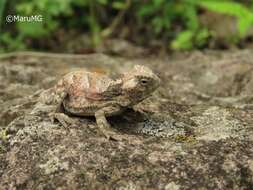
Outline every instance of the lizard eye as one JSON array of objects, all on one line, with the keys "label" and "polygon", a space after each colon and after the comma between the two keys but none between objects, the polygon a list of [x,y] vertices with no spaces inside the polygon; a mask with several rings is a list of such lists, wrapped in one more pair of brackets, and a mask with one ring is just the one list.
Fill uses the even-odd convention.
[{"label": "lizard eye", "polygon": [[146,84],[148,83],[148,80],[146,79],[141,79],[141,83],[145,85]]}]

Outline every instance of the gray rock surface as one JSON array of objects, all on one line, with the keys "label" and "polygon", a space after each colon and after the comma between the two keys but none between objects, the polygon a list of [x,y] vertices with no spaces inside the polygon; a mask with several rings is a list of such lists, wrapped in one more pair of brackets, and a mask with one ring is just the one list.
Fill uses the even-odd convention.
[{"label": "gray rock surface", "polygon": [[[217,52],[213,51],[188,53],[164,57],[129,58],[111,57],[101,54],[77,56],[30,53],[5,55],[0,57],[0,189],[116,189],[121,190],[156,189],[167,190],[196,189],[200,190],[211,189],[253,189],[253,51],[247,50],[230,52]],[[162,85],[151,97],[135,107],[134,111],[130,109],[120,116],[109,118],[110,123],[122,135],[126,137],[122,142],[108,141],[99,134],[94,118],[81,118],[75,117],[76,124],[67,128],[62,127],[58,122],[52,123],[46,113],[48,107],[41,105],[40,112],[35,115],[31,113],[41,90],[51,87],[61,75],[71,70],[84,67],[94,71],[112,74],[124,71],[136,64],[143,64],[148,66],[158,73],[162,79]]]}]

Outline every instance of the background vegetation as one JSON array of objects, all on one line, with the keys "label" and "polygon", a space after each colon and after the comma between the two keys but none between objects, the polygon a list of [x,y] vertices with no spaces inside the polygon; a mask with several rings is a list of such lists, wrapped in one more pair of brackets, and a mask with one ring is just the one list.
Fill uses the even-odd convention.
[{"label": "background vegetation", "polygon": [[[75,34],[86,34],[90,37],[89,46],[96,47],[106,39],[111,38],[123,38],[145,46],[162,46],[174,50],[186,50],[196,48],[219,47],[220,43],[229,47],[235,45],[239,46],[243,42],[251,41],[252,35],[251,28],[253,25],[253,1],[249,0],[242,1],[234,0],[8,0],[0,0],[0,52],[27,49],[41,49],[50,51],[50,46],[45,45],[45,39],[47,43],[60,43],[59,38],[67,38],[71,30]],[[43,15],[43,22],[23,22],[7,23],[5,19],[7,15],[20,15],[24,16],[39,15]]]}]

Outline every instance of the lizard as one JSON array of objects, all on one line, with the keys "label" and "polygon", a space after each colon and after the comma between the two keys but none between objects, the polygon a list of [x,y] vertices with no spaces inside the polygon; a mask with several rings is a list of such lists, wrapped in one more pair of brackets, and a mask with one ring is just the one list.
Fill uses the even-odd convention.
[{"label": "lizard", "polygon": [[145,66],[135,65],[134,68],[124,73],[118,79],[113,79],[106,75],[94,72],[90,72],[84,69],[82,69],[68,73],[59,80],[56,85],[42,92],[38,101],[48,105],[54,105],[54,110],[49,114],[51,118],[58,120],[65,127],[74,122],[68,114],[82,117],[85,116],[95,116],[97,125],[106,138],[110,139],[115,139],[109,124],[106,118],[107,117],[120,114],[126,109],[132,107],[148,97],[160,86],[160,79],[152,70]]}]

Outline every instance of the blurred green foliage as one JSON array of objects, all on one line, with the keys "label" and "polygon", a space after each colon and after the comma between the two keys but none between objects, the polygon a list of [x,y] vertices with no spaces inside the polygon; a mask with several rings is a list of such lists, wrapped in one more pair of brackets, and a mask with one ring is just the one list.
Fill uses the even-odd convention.
[{"label": "blurred green foliage", "polygon": [[[4,51],[12,51],[27,48],[25,44],[25,39],[37,39],[50,38],[54,32],[62,28],[66,30],[73,29],[88,33],[91,37],[93,46],[98,45],[103,39],[120,33],[122,26],[129,27],[129,31],[134,31],[135,37],[140,41],[146,42],[156,40],[166,43],[169,48],[176,50],[181,50],[204,47],[212,35],[210,31],[207,27],[201,25],[199,19],[199,11],[206,10],[231,16],[237,18],[237,33],[236,38],[241,39],[246,35],[249,29],[253,24],[253,2],[247,6],[239,1],[233,0],[14,0],[10,1],[0,0],[0,26],[2,26],[2,30],[0,34],[0,48]],[[16,22],[11,24],[5,23],[5,18],[8,14],[25,16],[38,15],[43,15],[43,22]]]}]

